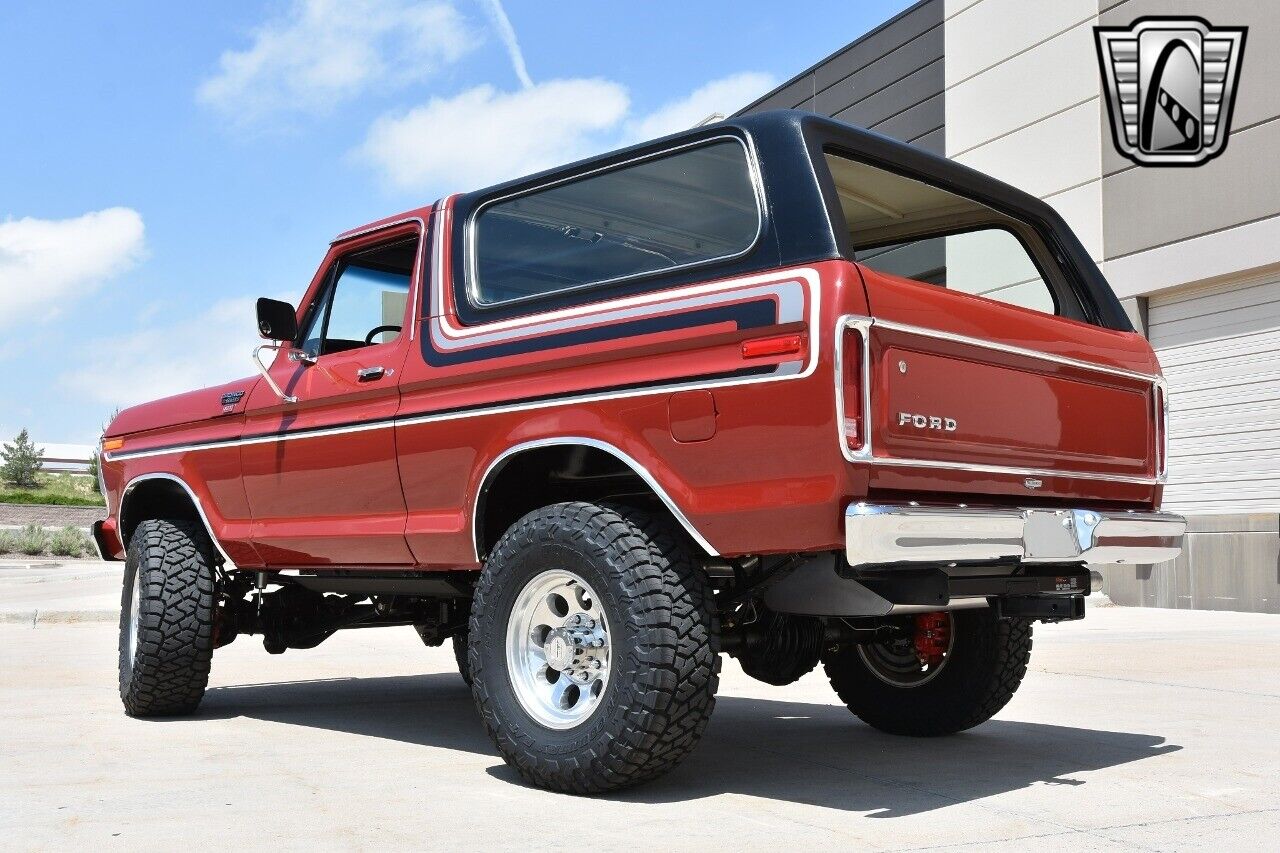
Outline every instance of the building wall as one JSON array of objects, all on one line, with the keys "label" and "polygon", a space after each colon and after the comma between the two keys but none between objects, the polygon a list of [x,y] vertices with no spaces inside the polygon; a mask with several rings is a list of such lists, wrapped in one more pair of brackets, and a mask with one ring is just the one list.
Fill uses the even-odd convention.
[{"label": "building wall", "polygon": [[[1111,597],[1123,604],[1280,612],[1280,302],[1280,133],[1280,8],[1280,3],[1240,0],[925,0],[807,71],[748,109],[798,107],[840,117],[943,154],[1040,196],[1062,214],[1107,276],[1134,322],[1167,363],[1172,412],[1169,504],[1190,518],[1186,553],[1177,561],[1156,566],[1103,567]],[[1093,26],[1127,25],[1144,14],[1201,16],[1216,25],[1249,27],[1228,147],[1222,156],[1194,169],[1139,167],[1115,152],[1096,57]]]},{"label": "building wall", "polygon": [[927,0],[912,7],[740,111],[744,114],[774,109],[797,108],[825,114],[922,147],[934,153],[944,154],[943,70],[943,0]]},{"label": "building wall", "polygon": [[[1036,5],[1037,15],[1027,15],[1025,0],[948,0],[945,18],[947,155],[1028,190],[1055,206],[1081,238],[1167,366],[1171,403],[1170,481],[1165,503],[1190,518],[1186,554],[1174,563],[1141,567],[1103,567],[1109,591],[1118,603],[1280,612],[1280,311],[1275,302],[1280,254],[1280,173],[1269,166],[1280,158],[1280,90],[1269,84],[1280,76],[1280,54],[1266,48],[1280,38],[1280,4],[1243,0],[1061,0]],[[1126,26],[1140,16],[1199,15],[1214,24],[1250,27],[1227,153],[1191,170],[1141,167],[1120,156],[1113,146],[1094,45],[1093,25]]]}]

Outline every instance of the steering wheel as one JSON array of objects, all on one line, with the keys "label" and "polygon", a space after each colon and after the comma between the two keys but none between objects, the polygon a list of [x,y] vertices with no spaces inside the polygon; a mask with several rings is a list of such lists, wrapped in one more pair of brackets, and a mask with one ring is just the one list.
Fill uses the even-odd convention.
[{"label": "steering wheel", "polygon": [[374,336],[380,333],[391,331],[400,332],[402,327],[398,325],[382,325],[374,328],[366,334],[364,343],[367,345],[372,345]]}]

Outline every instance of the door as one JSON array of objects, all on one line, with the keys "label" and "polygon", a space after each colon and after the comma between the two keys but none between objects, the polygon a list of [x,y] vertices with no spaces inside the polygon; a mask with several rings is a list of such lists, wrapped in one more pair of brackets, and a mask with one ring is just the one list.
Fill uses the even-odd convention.
[{"label": "door", "polygon": [[397,467],[393,420],[399,401],[397,384],[409,345],[412,306],[408,296],[420,265],[418,229],[412,227],[387,230],[334,248],[309,291],[293,352],[280,351],[269,372],[293,403],[281,399],[266,382],[260,383],[249,400],[242,457],[245,487],[254,522],[252,540],[268,566],[368,566],[409,565],[413,561],[404,537],[406,510]]},{"label": "door", "polygon": [[1166,508],[1187,513],[1280,512],[1280,345],[1280,281],[1273,272],[1265,277],[1154,297],[1149,302],[1148,333],[1169,382],[1170,404],[1169,483],[1163,496]]}]

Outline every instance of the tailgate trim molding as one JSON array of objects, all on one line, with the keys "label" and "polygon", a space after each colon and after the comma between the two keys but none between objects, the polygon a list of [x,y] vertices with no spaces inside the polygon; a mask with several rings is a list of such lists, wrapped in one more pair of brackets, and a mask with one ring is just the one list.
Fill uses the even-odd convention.
[{"label": "tailgate trim molding", "polygon": [[1034,563],[1101,563],[1154,564],[1174,559],[1180,555],[1187,521],[1180,515],[1166,512],[1104,512],[1086,509],[931,507],[853,503],[845,511],[846,558],[854,570],[876,566],[1017,560]]},{"label": "tailgate trim molding", "polygon": [[[1029,477],[1090,480],[1145,485],[1160,485],[1167,482],[1168,434],[1168,384],[1162,376],[1126,370],[978,338],[859,315],[843,315],[837,321],[834,342],[834,375],[838,441],[845,459],[850,462],[903,467],[944,469]],[[1152,421],[1155,426],[1155,476],[1114,474],[1099,472],[1036,468],[876,455],[872,437],[871,360],[871,331],[873,327],[1013,354],[1093,372],[1113,375],[1149,383],[1152,387]],[[862,342],[861,421],[863,425],[863,445],[856,450],[849,449],[843,434],[844,413],[847,401],[843,399],[843,332],[856,329]]]}]

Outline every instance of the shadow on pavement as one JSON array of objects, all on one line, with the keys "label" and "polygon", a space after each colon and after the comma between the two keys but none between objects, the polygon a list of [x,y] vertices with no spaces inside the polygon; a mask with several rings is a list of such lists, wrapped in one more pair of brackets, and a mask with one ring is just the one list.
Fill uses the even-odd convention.
[{"label": "shadow on pavement", "polygon": [[[1041,784],[1075,786],[1088,781],[1064,777],[1115,766],[1179,750],[1159,735],[1095,730],[997,719],[953,738],[915,739],[885,735],[863,724],[841,706],[721,696],[705,739],[689,760],[670,775],[648,785],[607,797],[622,802],[665,803],[732,793],[870,813],[872,817],[893,817],[914,814]],[[205,719],[244,717],[496,756],[477,719],[468,689],[454,672],[428,675],[273,683],[210,688],[197,717]],[[497,778],[521,785],[518,775],[503,764],[487,771]]]}]

